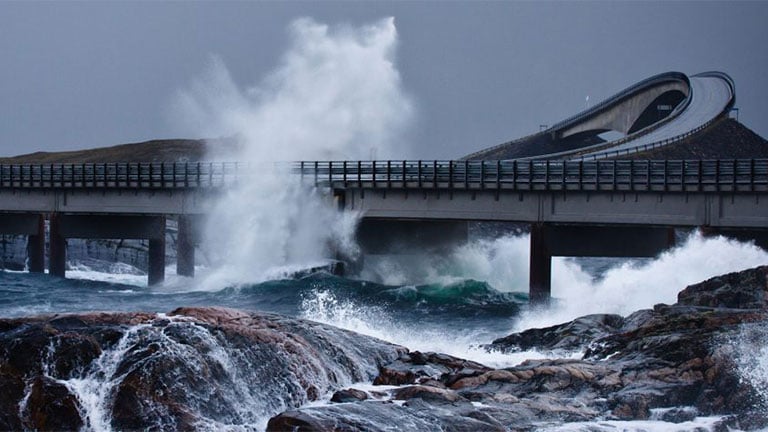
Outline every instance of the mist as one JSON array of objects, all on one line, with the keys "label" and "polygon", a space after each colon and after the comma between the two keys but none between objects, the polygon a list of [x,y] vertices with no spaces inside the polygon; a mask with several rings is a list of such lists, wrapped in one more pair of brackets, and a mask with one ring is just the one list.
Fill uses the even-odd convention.
[{"label": "mist", "polygon": [[288,275],[300,269],[321,265],[340,251],[351,257],[357,252],[352,240],[357,215],[337,213],[329,198],[311,185],[301,184],[283,161],[409,157],[409,148],[402,137],[414,119],[415,111],[410,98],[403,89],[395,61],[397,34],[393,17],[358,27],[346,25],[330,26],[305,17],[292,22],[288,29],[291,42],[276,68],[253,85],[242,87],[237,84],[221,60],[213,58],[207,70],[176,97],[175,110],[179,119],[205,136],[232,138],[239,143],[235,150],[210,147],[209,160],[237,160],[247,165],[237,187],[229,190],[214,204],[204,236],[206,248],[214,268],[201,284],[212,289],[232,284],[253,283]]}]

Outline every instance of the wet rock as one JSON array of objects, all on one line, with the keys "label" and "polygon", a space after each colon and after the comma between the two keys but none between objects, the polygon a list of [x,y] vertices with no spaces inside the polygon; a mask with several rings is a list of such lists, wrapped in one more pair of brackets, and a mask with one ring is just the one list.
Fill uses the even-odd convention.
[{"label": "wet rock", "polygon": [[[166,316],[135,313],[96,313],[0,320],[0,384],[4,385],[0,399],[0,429],[77,429],[81,423],[76,398],[68,392],[65,383],[69,380],[85,380],[106,392],[102,395],[91,394],[86,397],[112,395],[104,409],[114,429],[196,430],[202,424],[245,425],[254,424],[270,414],[317,399],[345,382],[372,381],[382,365],[393,361],[407,351],[401,347],[325,325],[271,314],[248,313],[225,308],[181,308]],[[25,393],[30,395],[23,404]]]},{"label": "wet rock", "polygon": [[531,329],[494,340],[490,345],[486,345],[487,349],[500,351],[506,353],[524,351],[535,349],[546,351],[560,351],[567,352],[580,351],[591,341],[615,332],[623,326],[624,322],[622,316],[609,314],[597,314],[581,317],[567,323],[540,329]]},{"label": "wet rock", "polygon": [[660,417],[660,420],[671,423],[682,423],[694,420],[697,416],[697,410],[690,408],[674,408],[663,412]]},{"label": "wet rock", "polygon": [[347,404],[342,404],[288,411],[272,418],[267,425],[267,431],[315,431],[320,432],[359,431],[380,432],[398,430],[409,431],[438,432],[449,431],[453,432],[500,431],[514,430],[497,421],[491,416],[485,415],[485,411],[477,408],[468,403],[453,405],[442,404],[438,405],[429,404],[420,399],[415,399],[401,405],[389,402],[366,402]]},{"label": "wet rock", "polygon": [[507,352],[531,349],[550,350],[586,349],[583,359],[531,360],[514,367],[497,369],[434,353],[410,352],[381,367],[375,383],[405,386],[391,392],[395,399],[407,401],[401,406],[389,403],[356,402],[332,407],[317,407],[292,411],[287,417],[300,417],[305,424],[324,425],[305,430],[383,430],[400,427],[391,418],[402,420],[412,430],[509,430],[532,431],[541,426],[601,419],[640,420],[655,419],[672,423],[686,422],[698,415],[732,415],[715,428],[725,431],[729,428],[756,430],[765,427],[764,413],[758,410],[756,389],[739,376],[733,343],[747,328],[768,326],[768,312],[764,306],[766,268],[762,267],[696,284],[680,294],[681,302],[674,305],[658,305],[651,309],[636,312],[625,318],[613,315],[591,315],[544,329],[533,329],[496,340],[487,348]]},{"label": "wet rock", "polygon": [[355,389],[344,389],[335,392],[331,398],[331,402],[340,403],[352,402],[366,400],[368,399],[368,394],[363,391]]},{"label": "wet rock", "polygon": [[398,389],[394,393],[394,399],[399,400],[408,400],[418,398],[434,403],[449,402],[456,402],[463,399],[459,394],[451,390],[428,386],[409,386]]},{"label": "wet rock", "polygon": [[380,368],[379,373],[374,380],[374,385],[397,385],[414,384],[420,380],[434,379],[441,382],[448,387],[454,382],[467,377],[479,375],[492,369],[473,361],[466,360],[443,354],[435,353],[423,353],[415,351],[400,356],[397,360]]},{"label": "wet rock", "polygon": [[19,371],[8,366],[7,363],[0,363],[0,395],[0,430],[22,430],[21,420],[18,415],[19,411],[19,404],[23,397],[25,389],[25,384]]},{"label": "wet rock", "polygon": [[80,406],[75,396],[70,393],[66,386],[46,377],[37,376],[32,383],[29,396],[24,406],[25,419],[24,424],[25,428],[41,431],[79,430],[84,424],[80,416]]},{"label": "wet rock", "polygon": [[749,309],[768,309],[768,266],[762,266],[756,268],[715,277],[703,282],[687,287],[678,294],[678,304],[683,305],[726,308]]}]

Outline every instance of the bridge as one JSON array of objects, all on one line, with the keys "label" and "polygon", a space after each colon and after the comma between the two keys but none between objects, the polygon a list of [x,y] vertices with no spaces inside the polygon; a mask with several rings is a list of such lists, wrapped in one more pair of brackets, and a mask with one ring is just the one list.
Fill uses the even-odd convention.
[{"label": "bridge", "polygon": [[[601,159],[629,155],[680,142],[706,129],[729,113],[735,103],[735,85],[731,77],[724,73],[715,71],[701,73],[689,77],[679,72],[662,73],[636,83],[588,109],[535,134],[494,146],[468,155],[463,159],[519,159],[523,158],[544,159]],[[605,140],[600,136],[607,131],[618,133],[622,136],[612,140]]]},{"label": "bridge", "polygon": [[[674,243],[674,228],[701,228],[705,232],[752,240],[768,249],[768,159],[668,160],[619,160],[614,158],[680,142],[728,115],[735,97],[733,81],[725,74],[712,72],[689,77],[678,73],[661,74],[642,81],[599,104],[540,133],[482,151],[454,161],[309,161],[278,165],[277,169],[327,193],[340,211],[354,211],[362,217],[357,237],[365,254],[396,253],[398,246],[434,248],[467,240],[469,221],[505,221],[531,225],[530,301],[545,302],[550,296],[552,256],[654,256]],[[0,165],[0,234],[28,235],[29,271],[44,271],[47,221],[49,273],[60,276],[66,275],[66,238],[137,238],[149,240],[148,284],[162,282],[165,266],[165,218],[178,219],[177,273],[193,276],[197,226],[222,190],[236,186],[264,167],[244,163],[202,162],[198,163],[143,163]],[[507,160],[482,158],[501,154],[515,148],[522,157]],[[607,129],[626,134],[613,141],[600,140],[599,135]]]}]

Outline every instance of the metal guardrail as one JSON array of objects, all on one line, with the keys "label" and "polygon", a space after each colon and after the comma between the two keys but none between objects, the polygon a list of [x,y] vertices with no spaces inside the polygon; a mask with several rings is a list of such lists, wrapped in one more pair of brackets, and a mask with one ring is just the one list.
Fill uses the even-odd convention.
[{"label": "metal guardrail", "polygon": [[[417,161],[309,161],[278,165],[313,185],[324,188],[479,190],[531,190],[717,192],[768,192],[768,159],[740,159],[736,160],[607,160],[589,161],[575,160]],[[154,190],[229,188],[264,168],[241,162],[201,162],[197,163],[139,163],[0,165],[0,189],[24,190],[39,189],[147,189]]]},{"label": "metal guardrail", "polygon": [[201,162],[199,163],[113,163],[0,165],[0,189],[165,189],[225,187],[236,182],[240,172],[250,169],[248,164],[232,162]]},{"label": "metal guardrail", "polygon": [[402,189],[542,191],[724,192],[768,192],[768,159],[743,159],[739,160],[676,160],[548,161],[519,160],[491,161],[377,161],[295,162],[294,170],[317,186],[338,189],[353,188],[362,189]]}]

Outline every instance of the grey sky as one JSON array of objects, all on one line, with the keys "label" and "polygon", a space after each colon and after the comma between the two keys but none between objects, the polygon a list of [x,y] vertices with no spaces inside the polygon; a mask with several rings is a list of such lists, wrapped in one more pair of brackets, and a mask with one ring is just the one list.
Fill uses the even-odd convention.
[{"label": "grey sky", "polygon": [[105,2],[49,3],[0,1],[0,157],[42,150],[65,150],[102,146],[160,138],[195,138],[168,119],[174,96],[203,72],[214,54],[222,59],[239,85],[252,85],[274,68],[289,41],[286,27],[294,18],[306,16],[328,24],[348,23],[359,25],[394,15],[400,39],[397,60],[403,83],[418,108],[417,121],[409,137],[416,147],[415,158],[452,158],[537,131],[540,124],[552,124],[585,108],[587,95],[593,104],[637,81],[662,71],[677,70],[691,74],[708,70],[722,70],[735,78],[741,122],[768,138],[768,47],[768,2],[662,2],[529,3],[509,2],[361,2],[282,2],[278,3],[230,2]]}]

